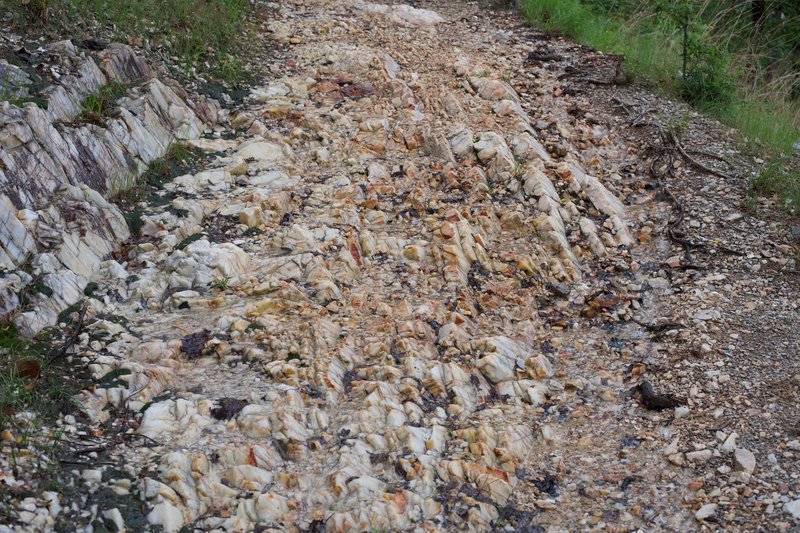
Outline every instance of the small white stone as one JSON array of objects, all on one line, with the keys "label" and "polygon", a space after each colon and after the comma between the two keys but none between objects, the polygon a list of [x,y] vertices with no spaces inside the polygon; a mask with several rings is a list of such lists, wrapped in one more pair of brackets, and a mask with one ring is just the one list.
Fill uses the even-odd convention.
[{"label": "small white stone", "polygon": [[687,406],[680,406],[675,408],[675,412],[674,413],[675,419],[680,419],[685,417],[689,415],[691,409]]},{"label": "small white stone", "polygon": [[102,516],[106,519],[111,520],[116,526],[118,531],[125,531],[125,525],[124,520],[118,508],[114,508],[110,510],[102,511]]},{"label": "small white stone", "polygon": [[84,470],[82,474],[83,479],[90,483],[99,484],[102,480],[102,472],[99,470]]},{"label": "small white stone", "polygon": [[707,519],[715,514],[718,506],[715,504],[710,503],[704,505],[698,510],[696,511],[695,516],[697,520],[702,521]]},{"label": "small white stone", "polygon": [[787,503],[784,505],[784,509],[796,519],[800,520],[800,498]]},{"label": "small white stone", "polygon": [[36,500],[32,501],[30,499],[26,499],[21,503],[20,508],[26,511],[35,512],[37,508],[35,501]]},{"label": "small white stone", "polygon": [[691,462],[700,463],[708,461],[712,457],[713,453],[711,450],[706,449],[704,450],[694,451],[686,454],[686,458]]},{"label": "small white stone", "polygon": [[734,453],[734,461],[736,470],[748,474],[752,474],[756,466],[756,460],[754,454],[750,451],[744,448],[737,448]]},{"label": "small white stone", "polygon": [[733,451],[736,447],[736,439],[738,435],[734,430],[724,441],[720,449],[724,452],[729,453]]}]

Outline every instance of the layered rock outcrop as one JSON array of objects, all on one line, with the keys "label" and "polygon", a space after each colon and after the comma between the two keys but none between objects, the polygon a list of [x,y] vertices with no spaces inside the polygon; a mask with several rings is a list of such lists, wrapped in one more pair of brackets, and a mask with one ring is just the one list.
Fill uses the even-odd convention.
[{"label": "layered rock outcrop", "polygon": [[[68,40],[44,47],[39,53],[47,55],[51,70],[59,72],[57,80],[39,93],[46,103],[46,110],[31,102],[17,106],[7,101],[0,104],[0,266],[5,274],[0,280],[0,314],[9,315],[19,307],[18,295],[35,276],[41,290],[30,292],[30,306],[14,318],[23,333],[32,334],[55,322],[59,313],[82,297],[85,286],[107,256],[129,237],[129,231],[121,210],[107,201],[109,194],[129,187],[150,162],[164,155],[171,143],[181,139],[196,139],[205,128],[193,110],[192,105],[154,76],[148,65],[127,46],[114,44],[95,55],[78,49]],[[114,113],[100,126],[79,121],[85,99],[111,82],[129,85],[128,93],[115,103]]]}]

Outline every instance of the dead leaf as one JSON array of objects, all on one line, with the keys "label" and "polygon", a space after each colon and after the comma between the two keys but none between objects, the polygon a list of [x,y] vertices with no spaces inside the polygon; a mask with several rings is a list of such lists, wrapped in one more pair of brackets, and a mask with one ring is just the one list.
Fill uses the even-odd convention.
[{"label": "dead leaf", "polygon": [[35,380],[41,376],[41,363],[39,360],[31,359],[27,359],[18,361],[15,366],[15,372],[17,376]]}]

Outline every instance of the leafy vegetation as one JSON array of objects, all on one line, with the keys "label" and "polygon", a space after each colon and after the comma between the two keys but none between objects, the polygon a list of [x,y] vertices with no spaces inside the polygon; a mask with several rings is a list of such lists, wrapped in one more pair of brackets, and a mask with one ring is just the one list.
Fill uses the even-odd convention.
[{"label": "leafy vegetation", "polygon": [[247,76],[236,55],[242,34],[243,17],[250,6],[249,0],[28,0],[0,0],[0,12],[8,14],[17,31],[39,31],[43,28],[55,26],[59,33],[83,39],[86,33],[106,35],[122,42],[145,43],[165,49],[171,57],[176,57],[184,68],[215,76],[233,85],[240,84]]},{"label": "leafy vegetation", "polygon": [[[164,156],[151,162],[147,169],[139,177],[133,177],[122,184],[118,190],[111,191],[110,196],[111,200],[129,209],[129,214],[133,213],[140,218],[142,212],[136,208],[135,204],[146,200],[151,192],[161,189],[165,183],[189,169],[201,156],[202,152],[198,150],[189,148],[175,141]],[[133,234],[137,234],[141,226],[139,225],[134,232],[134,227],[130,228]],[[129,220],[129,227],[132,223],[136,225],[135,220]]]},{"label": "leafy vegetation", "polygon": [[[800,139],[800,4],[787,0],[644,0],[521,0],[521,7],[528,18],[544,29],[561,32],[582,43],[624,56],[628,73],[638,78],[651,82],[739,130],[747,140],[757,142],[770,154],[770,158],[780,162]],[[776,173],[767,169],[766,176],[755,181],[759,193],[779,194],[784,202],[796,202],[800,189],[791,172]]]},{"label": "leafy vegetation", "polygon": [[[188,148],[177,142],[172,144],[164,156],[152,162],[144,173],[138,177],[133,177],[122,184],[119,189],[110,192],[110,199],[122,208],[131,236],[138,236],[144,224],[143,218],[144,210],[136,204],[147,200],[164,201],[155,197],[155,192],[163,188],[164,184],[176,176],[180,175],[189,169],[200,159],[202,151]],[[184,213],[178,213],[179,217]]]},{"label": "leafy vegetation", "polygon": [[174,250],[182,250],[188,246],[188,245],[201,239],[205,236],[201,233],[197,233],[191,235],[187,237],[177,244],[175,245]]},{"label": "leafy vegetation", "polygon": [[102,87],[96,94],[89,95],[84,102],[80,120],[99,125],[104,124],[106,119],[113,108],[116,101],[126,94],[127,86],[117,81],[113,80]]},{"label": "leafy vegetation", "polygon": [[[55,359],[53,355],[59,346],[57,331],[45,331],[31,339],[23,338],[12,323],[0,323],[0,430],[15,424],[13,416],[28,409],[46,421],[52,419],[60,413],[69,412],[74,406],[72,398],[73,392],[68,384],[61,376],[60,361]],[[19,426],[21,430],[30,428]]]},{"label": "leafy vegetation", "polygon": [[774,196],[778,198],[780,207],[792,216],[800,215],[800,170],[791,168],[791,163],[786,159],[777,159],[772,162],[752,181],[751,186],[754,192],[763,195]]},{"label": "leafy vegetation", "polygon": [[209,288],[216,289],[223,292],[228,289],[231,278],[230,276],[224,276],[226,277],[218,278],[216,277],[209,282],[208,285]]}]

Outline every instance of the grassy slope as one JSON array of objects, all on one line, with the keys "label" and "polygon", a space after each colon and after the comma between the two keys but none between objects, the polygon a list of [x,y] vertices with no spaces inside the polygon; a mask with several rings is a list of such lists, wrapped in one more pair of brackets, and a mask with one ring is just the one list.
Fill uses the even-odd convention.
[{"label": "grassy slope", "polygon": [[[638,78],[647,80],[675,95],[682,94],[677,75],[681,68],[682,36],[678,28],[662,22],[621,20],[596,11],[579,0],[521,0],[521,6],[527,18],[542,29],[562,32],[578,42],[605,51],[613,52],[625,56],[627,72]],[[746,139],[760,143],[770,155],[773,163],[766,171],[769,175],[759,177],[753,185],[756,192],[778,196],[789,214],[796,215],[800,210],[800,175],[787,168],[785,154],[791,154],[795,143],[800,141],[800,105],[765,101],[747,93],[740,82],[736,96],[728,105],[706,105],[700,107],[725,123],[739,130]]]},{"label": "grassy slope", "polygon": [[140,44],[147,43],[163,50],[184,69],[211,76],[234,85],[242,82],[247,74],[236,56],[244,32],[243,23],[246,12],[251,8],[248,0],[28,0],[0,0],[0,18],[11,25],[13,31],[34,36],[38,34],[53,34],[62,38],[109,37],[120,41]]}]

